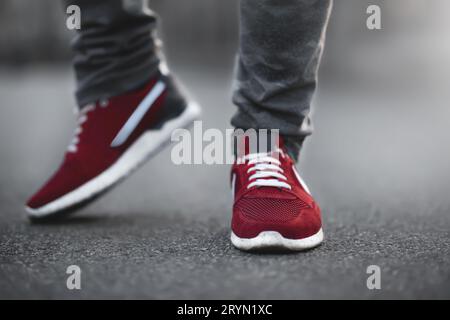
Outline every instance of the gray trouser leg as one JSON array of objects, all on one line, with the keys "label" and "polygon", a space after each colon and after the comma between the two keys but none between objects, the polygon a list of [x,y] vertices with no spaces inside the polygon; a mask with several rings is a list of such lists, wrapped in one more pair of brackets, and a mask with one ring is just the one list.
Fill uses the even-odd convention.
[{"label": "gray trouser leg", "polygon": [[78,5],[81,10],[81,27],[72,45],[74,53],[74,65],[77,81],[76,99],[80,107],[89,103],[120,94],[140,87],[157,74],[159,65],[159,59],[154,34],[156,23],[156,17],[148,8],[145,0],[64,0],[65,6]]},{"label": "gray trouser leg", "polygon": [[234,89],[233,102],[238,106],[238,110],[232,119],[232,125],[238,128],[247,129],[279,129],[290,154],[296,158],[305,137],[311,133],[311,127],[309,115],[311,100],[316,87],[318,67],[324,43],[324,35],[331,6],[331,0],[240,0],[240,47],[237,68],[237,78]]}]

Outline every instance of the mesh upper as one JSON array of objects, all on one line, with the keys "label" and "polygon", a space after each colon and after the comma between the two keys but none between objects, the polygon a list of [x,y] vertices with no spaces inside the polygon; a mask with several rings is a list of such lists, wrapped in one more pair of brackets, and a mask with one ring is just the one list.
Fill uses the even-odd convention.
[{"label": "mesh upper", "polygon": [[301,210],[309,207],[306,203],[299,199],[285,199],[263,198],[241,198],[235,206],[242,213],[244,217],[257,221],[266,222],[286,222],[295,218],[299,215]]}]

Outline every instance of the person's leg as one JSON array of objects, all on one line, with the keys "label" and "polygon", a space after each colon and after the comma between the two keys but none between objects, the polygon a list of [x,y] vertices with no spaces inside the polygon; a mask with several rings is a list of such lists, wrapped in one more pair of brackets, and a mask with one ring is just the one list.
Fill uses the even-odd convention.
[{"label": "person's leg", "polygon": [[291,156],[296,158],[305,137],[311,133],[311,125],[309,116],[311,99],[316,88],[318,67],[324,44],[324,36],[331,6],[331,0],[240,0],[240,45],[237,69],[237,77],[232,101],[239,107],[231,122],[235,127],[245,129],[279,129],[282,137]]},{"label": "person's leg", "polygon": [[311,133],[309,114],[311,100],[316,86],[318,66],[323,46],[324,33],[328,19],[331,0],[241,0],[241,20],[240,45],[237,80],[233,100],[238,107],[238,111],[231,121],[236,128],[247,129],[278,129],[284,144],[277,146],[269,152],[249,151],[244,157],[238,158],[232,168],[232,182],[234,197],[231,240],[234,246],[243,250],[250,250],[266,248],[282,248],[292,250],[305,250],[319,245],[323,240],[323,236],[320,209],[296,169],[295,162],[304,138]]},{"label": "person's leg", "polygon": [[199,109],[195,103],[187,101],[178,90],[171,76],[160,70],[160,61],[154,39],[155,17],[146,7],[146,0],[65,0],[66,5],[78,5],[81,10],[81,28],[74,42],[73,48],[75,53],[74,64],[77,77],[77,100],[81,109],[78,115],[78,125],[62,163],[53,176],[27,201],[26,208],[30,217],[36,219],[51,217],[57,214],[67,213],[91,202],[125,178],[169,142],[173,130],[190,125],[199,115]]},{"label": "person's leg", "polygon": [[106,99],[141,87],[157,74],[160,62],[155,33],[156,23],[156,15],[148,8],[146,0],[64,0],[65,6],[76,5],[81,8],[81,28],[78,32],[72,44],[74,55],[73,63],[76,75],[77,83],[76,97],[79,107],[102,99]]}]

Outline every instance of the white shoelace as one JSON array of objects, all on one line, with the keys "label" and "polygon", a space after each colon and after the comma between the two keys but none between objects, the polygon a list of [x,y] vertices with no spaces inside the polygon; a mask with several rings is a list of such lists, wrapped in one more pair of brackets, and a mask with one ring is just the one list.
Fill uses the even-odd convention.
[{"label": "white shoelace", "polygon": [[[244,156],[249,160],[248,165],[252,165],[247,171],[247,173],[254,172],[249,178],[249,180],[254,180],[246,187],[249,189],[254,186],[258,186],[273,187],[291,189],[293,188],[287,183],[287,179],[282,168],[280,166],[281,164],[279,160],[272,156],[268,153],[255,153]],[[280,154],[284,157],[283,151],[279,150]]]},{"label": "white shoelace", "polygon": [[[88,118],[87,113],[94,110],[96,106],[95,104],[89,104],[82,108],[81,111],[78,109],[75,110],[75,113],[78,113],[79,115],[77,122],[77,126],[74,132],[73,137],[67,149],[69,153],[70,152],[73,153],[77,152],[78,148],[78,144],[80,140],[79,136],[82,132],[82,124],[86,122]],[[105,107],[107,106],[108,102],[107,100],[100,102],[100,106]]]}]

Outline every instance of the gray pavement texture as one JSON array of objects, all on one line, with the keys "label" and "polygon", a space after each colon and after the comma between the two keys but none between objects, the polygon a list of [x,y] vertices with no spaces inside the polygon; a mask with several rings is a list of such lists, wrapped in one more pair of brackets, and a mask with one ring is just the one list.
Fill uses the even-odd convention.
[{"label": "gray pavement texture", "polygon": [[[325,61],[320,89],[314,103],[315,134],[308,141],[301,156],[300,170],[322,208],[326,239],[323,245],[314,250],[293,254],[249,254],[234,249],[229,242],[231,198],[228,186],[229,166],[174,166],[170,160],[169,147],[106,196],[66,220],[43,224],[30,224],[21,205],[57,166],[74,129],[72,75],[69,68],[3,69],[0,74],[0,298],[157,298],[215,299],[224,298],[262,299],[343,298],[368,299],[391,298],[450,298],[450,157],[448,63],[424,69],[408,69],[400,51],[388,56],[381,54],[368,65],[361,59],[349,57],[341,62],[361,67],[345,73],[345,78],[333,76]],[[234,109],[230,103],[231,58],[222,69],[211,63],[209,69],[183,68],[175,63],[175,71],[204,108],[204,127],[227,128]],[[66,288],[66,268],[74,263],[82,269],[82,289],[71,291]],[[381,290],[368,290],[366,267],[377,264],[381,269]],[[376,66],[377,61],[390,73],[385,74]],[[360,81],[363,74],[370,74],[372,78]],[[450,56],[442,52],[441,59]]]}]

